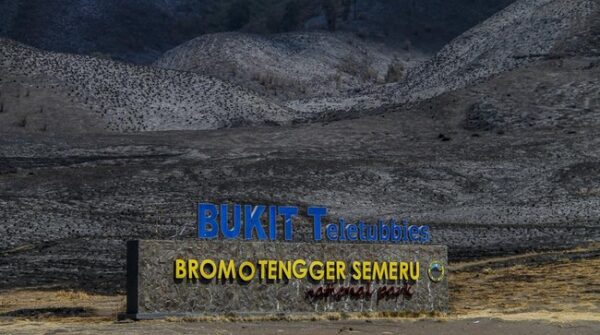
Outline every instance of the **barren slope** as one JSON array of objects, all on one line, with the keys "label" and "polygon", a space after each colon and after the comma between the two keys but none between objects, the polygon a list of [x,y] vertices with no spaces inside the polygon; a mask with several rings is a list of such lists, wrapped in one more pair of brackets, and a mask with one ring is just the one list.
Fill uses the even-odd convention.
[{"label": "barren slope", "polygon": [[[600,104],[598,82],[600,70],[598,15],[595,20],[580,20],[581,26],[569,41],[556,41],[550,55],[527,64],[503,68],[501,74],[411,105],[389,108],[386,113],[340,122],[200,131],[148,132],[134,134],[41,136],[37,134],[8,134],[0,137],[0,223],[0,235],[7,237],[0,240],[0,289],[43,284],[112,291],[124,284],[125,240],[136,238],[195,238],[195,204],[199,201],[312,205],[321,203],[331,210],[329,219],[365,220],[373,222],[379,218],[407,217],[413,222],[431,224],[434,243],[447,243],[452,260],[539,250],[553,250],[600,241],[600,141]],[[310,240],[311,227],[301,219],[295,224],[298,239]],[[582,0],[544,2],[551,8],[563,8],[561,4],[591,4]]]},{"label": "barren slope", "polygon": [[166,52],[154,65],[164,68],[191,71],[214,76],[238,84],[280,100],[303,97],[326,96],[383,82],[393,61],[406,67],[421,55],[404,51],[402,59],[398,58],[399,54],[381,45],[367,42],[350,34],[319,32],[310,33],[294,33],[270,35],[227,33],[204,35]]},{"label": "barren slope", "polygon": [[[0,288],[44,284],[110,290],[123,285],[125,240],[136,238],[193,238],[195,234],[195,204],[200,201],[310,205],[321,204],[330,208],[330,219],[365,220],[371,223],[381,217],[409,217],[412,222],[431,224],[434,243],[448,244],[451,260],[536,250],[553,250],[600,240],[600,146],[597,134],[600,127],[600,103],[596,80],[600,75],[599,57],[567,56],[511,71],[484,84],[476,85],[428,100],[409,109],[393,109],[382,115],[322,124],[184,132],[153,132],[99,136],[0,136],[0,222],[0,235],[8,237],[0,241]],[[298,239],[310,240],[311,227],[300,219],[295,225]]]},{"label": "barren slope", "polygon": [[[541,58],[550,57],[567,41],[588,30],[598,17],[599,3],[593,0],[520,0],[453,40],[433,58],[410,71],[403,82],[370,88],[358,94],[322,99],[308,99],[293,101],[286,105],[292,108],[320,114],[324,109],[337,110],[353,110],[378,107],[382,105],[404,103],[418,101],[480,81],[485,80],[497,74],[537,61]],[[579,50],[579,52],[597,53],[599,50]]]},{"label": "barren slope", "polygon": [[211,129],[241,124],[264,123],[283,123],[291,120],[296,114],[243,89],[211,77],[190,73],[157,69],[151,67],[137,66],[83,56],[45,52],[18,44],[10,40],[0,39],[0,130],[12,129],[30,131],[128,131],[197,129]]}]

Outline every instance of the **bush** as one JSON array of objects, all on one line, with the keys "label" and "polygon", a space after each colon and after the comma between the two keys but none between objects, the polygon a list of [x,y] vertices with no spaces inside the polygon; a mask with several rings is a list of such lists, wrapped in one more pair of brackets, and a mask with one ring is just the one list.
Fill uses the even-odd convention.
[{"label": "bush", "polygon": [[394,58],[390,64],[389,64],[387,72],[385,78],[385,82],[388,83],[398,82],[402,80],[404,78],[404,74],[405,70],[404,65],[398,58]]},{"label": "bush", "polygon": [[347,57],[343,58],[338,66],[338,70],[348,74],[355,77],[359,77],[363,80],[368,81],[376,81],[378,76],[377,72],[371,65],[367,59],[359,59],[352,56]]}]

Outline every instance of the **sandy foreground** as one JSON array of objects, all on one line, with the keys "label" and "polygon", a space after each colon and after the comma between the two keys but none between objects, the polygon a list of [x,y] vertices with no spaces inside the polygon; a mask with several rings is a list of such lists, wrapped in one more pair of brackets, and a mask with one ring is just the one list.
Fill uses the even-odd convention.
[{"label": "sandy foreground", "polygon": [[47,288],[23,289],[0,292],[0,334],[252,334],[343,334],[461,334],[600,334],[600,244],[573,250],[522,255],[451,264],[450,283],[451,311],[446,315],[430,315],[394,317],[377,314],[330,314],[306,318],[270,319],[175,319],[137,322],[117,321],[117,315],[125,308],[125,297],[121,295],[101,295]]}]

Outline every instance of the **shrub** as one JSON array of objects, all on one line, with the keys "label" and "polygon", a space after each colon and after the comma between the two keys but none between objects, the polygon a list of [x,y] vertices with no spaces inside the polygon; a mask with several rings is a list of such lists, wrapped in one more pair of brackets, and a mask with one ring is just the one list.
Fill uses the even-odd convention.
[{"label": "shrub", "polygon": [[404,65],[398,58],[394,58],[390,64],[389,64],[387,72],[385,78],[385,82],[388,83],[397,82],[401,81],[404,77],[404,74],[405,70]]}]

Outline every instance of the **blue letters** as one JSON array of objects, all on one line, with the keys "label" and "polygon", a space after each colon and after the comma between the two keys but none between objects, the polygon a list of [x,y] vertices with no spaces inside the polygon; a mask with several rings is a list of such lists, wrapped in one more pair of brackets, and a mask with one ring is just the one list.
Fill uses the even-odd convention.
[{"label": "blue letters", "polygon": [[251,240],[253,235],[251,231],[256,230],[258,240],[266,240],[266,235],[261,223],[260,219],[265,210],[265,206],[259,205],[254,207],[251,205],[245,205],[244,208],[245,228],[245,240]]},{"label": "blue letters", "polygon": [[307,209],[307,213],[309,216],[313,216],[313,232],[314,240],[319,241],[322,239],[322,233],[321,229],[322,229],[321,217],[326,215],[327,213],[327,208],[323,207],[310,207]]},{"label": "blue letters", "polygon": [[[278,236],[278,216],[282,216],[284,237],[287,242],[293,240],[293,217],[299,214],[298,207],[290,206],[278,206],[272,205],[268,207],[261,205],[243,205],[235,204],[231,205],[223,204],[219,206],[209,203],[199,203],[198,208],[198,239],[214,239],[220,237],[227,239],[236,239],[242,237],[247,240],[255,239],[260,240],[276,240]],[[332,241],[390,242],[395,243],[428,243],[432,240],[429,225],[409,225],[408,219],[404,218],[400,223],[391,218],[387,223],[381,218],[377,223],[369,224],[361,220],[356,223],[347,223],[343,218],[339,218],[338,223],[327,224],[322,221],[327,214],[327,208],[315,206],[307,207],[307,215],[313,218],[313,235],[315,241],[321,241],[323,237],[323,229],[327,240]],[[263,222],[268,223],[268,230],[263,226]]]},{"label": "blue letters", "polygon": [[284,206],[280,206],[279,209],[279,214],[283,216],[284,220],[285,240],[289,240],[288,241],[292,240],[292,223],[291,218],[296,215],[298,214],[298,208],[296,207]]},{"label": "blue letters", "polygon": [[275,240],[276,238],[277,231],[276,226],[276,219],[277,207],[272,205],[273,206],[269,206],[269,236],[270,240]]},{"label": "blue letters", "polygon": [[231,239],[235,238],[239,236],[241,224],[241,209],[239,205],[234,205],[234,211],[233,228],[229,229],[228,224],[228,206],[223,203],[220,207],[220,214],[221,230],[225,238]]},{"label": "blue letters", "polygon": [[217,206],[213,204],[199,204],[198,209],[198,237],[208,239],[216,238],[218,234],[218,227],[216,222],[216,218],[218,214]]},{"label": "blue letters", "polygon": [[330,224],[326,226],[326,235],[328,240],[332,240],[334,241],[338,239],[338,226],[335,224]]}]

